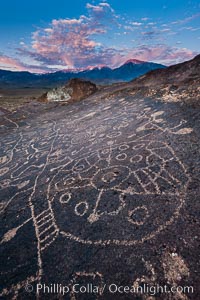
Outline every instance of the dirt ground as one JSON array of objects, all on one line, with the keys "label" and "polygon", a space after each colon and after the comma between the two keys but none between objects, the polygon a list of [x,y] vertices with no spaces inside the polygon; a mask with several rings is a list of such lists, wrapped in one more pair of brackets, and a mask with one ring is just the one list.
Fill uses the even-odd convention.
[{"label": "dirt ground", "polygon": [[35,100],[49,89],[39,89],[29,88],[25,88],[23,89],[0,89],[0,107],[6,110],[10,111],[14,111],[24,105],[29,103],[34,100]]}]

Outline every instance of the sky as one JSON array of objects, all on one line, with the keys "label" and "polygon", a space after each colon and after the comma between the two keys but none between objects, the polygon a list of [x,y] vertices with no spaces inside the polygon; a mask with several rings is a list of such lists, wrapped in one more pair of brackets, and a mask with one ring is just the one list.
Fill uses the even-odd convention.
[{"label": "sky", "polygon": [[191,1],[181,0],[172,1],[166,0],[153,1],[147,0],[125,0],[121,1],[117,0],[86,0],[75,0],[71,1],[63,0],[36,0],[32,1],[22,0],[2,0],[0,12],[0,69],[20,71],[28,71],[36,73],[53,72],[60,70],[82,69],[105,66],[113,68],[118,67],[130,59],[136,59],[144,61],[150,61],[170,65],[188,60],[199,54],[200,44],[200,0]]}]

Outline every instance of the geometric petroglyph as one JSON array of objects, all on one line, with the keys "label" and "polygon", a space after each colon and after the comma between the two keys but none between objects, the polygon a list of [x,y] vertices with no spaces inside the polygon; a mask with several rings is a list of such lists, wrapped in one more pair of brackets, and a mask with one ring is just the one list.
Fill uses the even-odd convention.
[{"label": "geometric petroglyph", "polygon": [[[101,273],[97,272],[88,272],[90,273],[84,272],[75,272],[77,273],[73,274],[71,282],[69,286],[70,287],[70,300],[75,300],[79,298],[79,293],[76,292],[77,287],[84,287],[87,291],[88,292],[84,292],[84,290],[82,290],[82,298],[85,299],[100,299],[103,293],[104,283],[103,277]],[[85,293],[85,297],[84,298],[84,293]]]},{"label": "geometric petroglyph", "polygon": [[[95,98],[90,102],[84,101],[74,106],[38,114],[36,119],[27,118],[26,125],[21,127],[15,122],[7,118],[6,120],[12,128],[0,138],[3,145],[0,150],[0,181],[1,213],[9,211],[10,215],[15,214],[16,206],[20,207],[17,216],[14,215],[12,220],[1,237],[1,245],[9,244],[20,232],[20,228],[30,220],[33,224],[37,240],[38,268],[38,279],[42,278],[43,265],[42,260],[46,252],[60,234],[64,237],[84,244],[105,245],[112,244],[129,246],[141,243],[154,237],[161,231],[172,224],[179,215],[184,202],[187,186],[190,179],[184,166],[169,141],[171,135],[191,134],[192,129],[186,127],[185,121],[178,120],[168,124],[165,119],[164,112],[149,107],[142,101],[133,101],[132,97],[123,99],[112,96],[103,100]],[[25,219],[21,210],[27,210]],[[13,225],[16,217],[18,225]]]},{"label": "geometric petroglyph", "polygon": [[[61,168],[54,177],[50,184],[49,189],[54,191],[50,201],[56,224],[62,235],[80,242],[88,244],[103,244],[132,245],[140,243],[153,237],[167,226],[171,224],[178,215],[181,208],[184,202],[184,193],[189,179],[183,165],[176,156],[172,148],[164,142],[156,142],[146,139],[140,139],[101,149],[81,158],[73,160],[64,168]],[[115,229],[120,222],[120,228],[117,232]]]},{"label": "geometric petroglyph", "polygon": [[55,225],[52,214],[50,209],[48,209],[37,215],[37,217],[35,219],[35,226],[37,226],[38,232],[38,236],[40,244],[41,250],[42,251],[50,245],[55,239],[57,237],[58,231]]},{"label": "geometric petroglyph", "polygon": [[20,290],[24,290],[24,289],[27,285],[28,284],[35,284],[33,283],[37,282],[37,275],[33,275],[33,276],[28,277],[24,280],[17,283],[16,285],[12,284],[10,288],[4,288],[0,293],[0,297],[3,297],[0,299],[20,299],[20,293],[19,295]]}]

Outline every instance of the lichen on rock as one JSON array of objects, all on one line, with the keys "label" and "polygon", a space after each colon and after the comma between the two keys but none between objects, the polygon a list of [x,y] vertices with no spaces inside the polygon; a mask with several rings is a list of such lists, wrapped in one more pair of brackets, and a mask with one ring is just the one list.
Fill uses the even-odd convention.
[{"label": "lichen on rock", "polygon": [[88,97],[97,91],[97,88],[95,84],[89,81],[82,80],[80,79],[74,78],[69,81],[66,85],[59,87],[53,89],[42,95],[38,100],[42,102],[65,102],[78,101],[84,99]]}]

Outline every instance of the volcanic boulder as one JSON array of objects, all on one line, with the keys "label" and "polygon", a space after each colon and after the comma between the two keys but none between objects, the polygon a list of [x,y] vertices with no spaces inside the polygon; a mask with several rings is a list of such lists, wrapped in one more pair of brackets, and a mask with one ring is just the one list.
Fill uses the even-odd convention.
[{"label": "volcanic boulder", "polygon": [[74,78],[69,81],[66,85],[56,88],[53,89],[46,93],[41,96],[38,100],[42,102],[65,102],[78,101],[86,98],[93,94],[97,91],[97,88],[95,84],[89,81],[82,80],[77,78]]}]

